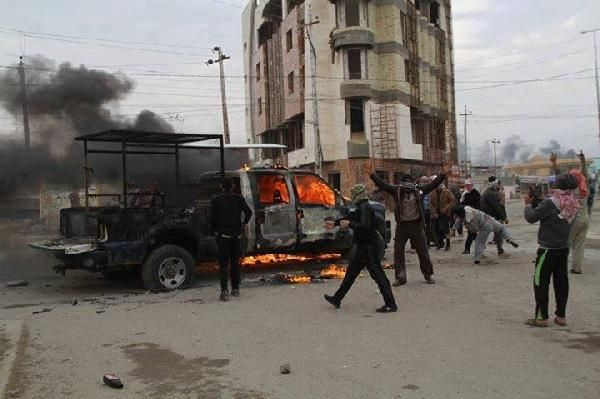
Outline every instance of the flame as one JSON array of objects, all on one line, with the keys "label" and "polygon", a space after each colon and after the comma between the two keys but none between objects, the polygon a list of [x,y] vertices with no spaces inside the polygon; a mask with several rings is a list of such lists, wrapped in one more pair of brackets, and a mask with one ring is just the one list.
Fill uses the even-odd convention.
[{"label": "flame", "polygon": [[328,253],[330,254],[268,254],[244,257],[240,263],[244,266],[254,266],[280,264],[310,262],[329,260],[337,260],[341,258],[341,254]]},{"label": "flame", "polygon": [[335,193],[325,182],[315,175],[296,175],[294,178],[299,200],[301,204],[310,204],[331,206],[335,206]]},{"label": "flame", "polygon": [[240,168],[240,171],[247,171],[251,170],[251,167],[249,165],[245,164]]},{"label": "flame", "polygon": [[[260,205],[281,204],[290,204],[290,198],[289,193],[285,179],[283,175],[272,175],[261,175],[257,177],[258,187],[259,185]],[[280,193],[277,199],[276,192]]]},{"label": "flame", "polygon": [[297,275],[281,274],[283,275],[278,275],[279,280],[286,283],[291,284],[310,284],[311,282],[311,277],[307,275]]},{"label": "flame", "polygon": [[394,269],[393,265],[391,263],[387,263],[383,265],[383,269],[385,270]]},{"label": "flame", "polygon": [[332,264],[320,271],[320,277],[324,279],[343,279],[345,275],[346,271],[346,268],[335,264]]}]

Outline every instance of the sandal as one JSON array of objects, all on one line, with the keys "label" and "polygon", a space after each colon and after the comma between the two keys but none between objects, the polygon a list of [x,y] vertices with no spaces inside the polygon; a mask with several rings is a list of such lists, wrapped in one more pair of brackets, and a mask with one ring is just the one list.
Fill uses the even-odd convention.
[{"label": "sandal", "polygon": [[556,317],[554,319],[555,324],[557,324],[559,326],[563,327],[567,326],[567,323],[566,318]]},{"label": "sandal", "polygon": [[547,320],[537,319],[529,319],[525,321],[525,324],[528,325],[532,327],[538,327],[543,328],[548,327],[548,322]]}]

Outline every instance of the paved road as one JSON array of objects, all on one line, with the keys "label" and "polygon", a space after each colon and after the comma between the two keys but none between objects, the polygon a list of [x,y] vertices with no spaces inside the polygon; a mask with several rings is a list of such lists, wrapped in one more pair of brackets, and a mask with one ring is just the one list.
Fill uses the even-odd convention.
[{"label": "paved road", "polygon": [[[488,250],[489,265],[474,266],[471,258],[460,254],[462,243],[456,238],[451,252],[432,251],[438,284],[430,286],[423,283],[413,254],[409,258],[409,285],[395,290],[400,308],[397,314],[381,315],[373,313],[381,301],[374,284],[366,275],[358,280],[339,311],[323,301],[322,294],[334,291],[340,281],[298,286],[263,284],[254,277],[243,284],[242,297],[224,304],[217,300],[218,286],[214,278],[203,280],[194,289],[164,294],[146,294],[133,282],[111,283],[83,273],[67,274],[67,278],[47,277],[32,280],[28,288],[0,288],[0,376],[7,381],[5,397],[26,398],[49,397],[96,398],[439,398],[599,398],[600,386],[600,225],[593,225],[583,276],[571,276],[571,294],[568,309],[568,328],[533,329],[522,324],[533,313],[532,280],[536,226],[526,225],[520,218],[521,204],[511,204],[512,232],[523,245],[508,259],[499,260]],[[101,376],[109,371],[120,375],[126,386],[121,392],[102,386]],[[280,375],[279,366],[289,361],[292,374]]]}]

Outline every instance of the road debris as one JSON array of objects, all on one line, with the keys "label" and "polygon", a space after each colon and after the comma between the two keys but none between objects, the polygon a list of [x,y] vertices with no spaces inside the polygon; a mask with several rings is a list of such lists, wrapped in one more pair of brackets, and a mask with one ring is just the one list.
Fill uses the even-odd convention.
[{"label": "road debris", "polygon": [[74,306],[78,305],[78,301],[77,299],[73,299],[71,302],[72,305]]},{"label": "road debris", "polygon": [[12,288],[17,287],[23,287],[28,285],[28,281],[26,280],[16,280],[14,281],[10,281],[6,283],[6,287]]},{"label": "road debris", "polygon": [[107,374],[103,376],[103,380],[104,384],[110,387],[115,389],[119,389],[123,388],[123,384],[120,379],[120,378],[113,374]]},{"label": "road debris", "polygon": [[280,373],[283,374],[290,374],[291,372],[291,368],[290,363],[285,363],[280,366]]},{"label": "road debris", "polygon": [[97,315],[98,314],[101,314],[105,312],[107,310],[105,309],[100,309],[96,310]]},{"label": "road debris", "polygon": [[52,311],[52,309],[50,308],[43,308],[43,309],[39,311],[35,311],[31,313],[33,314],[37,314],[46,313]]}]

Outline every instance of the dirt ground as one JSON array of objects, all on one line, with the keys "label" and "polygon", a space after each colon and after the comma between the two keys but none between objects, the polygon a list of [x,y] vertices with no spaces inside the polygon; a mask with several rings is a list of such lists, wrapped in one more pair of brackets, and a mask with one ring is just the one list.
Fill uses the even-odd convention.
[{"label": "dirt ground", "polygon": [[[462,238],[454,238],[451,252],[432,250],[437,285],[424,285],[414,253],[409,256],[409,285],[394,290],[399,307],[397,314],[379,315],[373,311],[383,302],[367,272],[358,280],[339,310],[334,309],[321,297],[336,290],[339,280],[307,285],[283,285],[262,283],[255,272],[244,281],[241,297],[226,303],[218,302],[218,283],[213,275],[199,280],[193,289],[161,294],[146,294],[135,281],[109,282],[84,273],[67,273],[66,278],[52,276],[48,269],[53,261],[35,253],[22,269],[11,272],[10,254],[17,253],[25,241],[0,248],[0,279],[28,277],[28,287],[8,288],[0,283],[0,398],[420,398],[599,398],[600,390],[600,216],[591,224],[583,275],[570,275],[571,291],[567,314],[569,326],[536,329],[525,326],[522,321],[533,315],[532,275],[537,226],[527,225],[522,218],[522,204],[510,204],[511,230],[522,247],[508,250],[513,257],[500,260],[489,247],[487,265],[474,266],[471,257],[462,254]],[[116,373],[126,386],[118,392],[102,384],[104,373]],[[290,363],[291,374],[280,375],[280,365]]]}]

